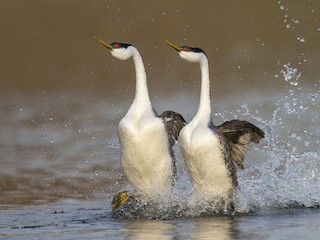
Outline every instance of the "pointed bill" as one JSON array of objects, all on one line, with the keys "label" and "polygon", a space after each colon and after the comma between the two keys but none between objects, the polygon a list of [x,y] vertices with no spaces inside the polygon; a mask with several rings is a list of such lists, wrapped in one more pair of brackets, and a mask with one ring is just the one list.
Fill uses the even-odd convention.
[{"label": "pointed bill", "polygon": [[114,48],[112,46],[100,39],[97,39],[101,44],[107,48],[109,49],[107,50],[111,50]]},{"label": "pointed bill", "polygon": [[175,45],[167,40],[165,40],[166,42],[167,43],[176,50],[180,52],[182,49],[179,47]]}]

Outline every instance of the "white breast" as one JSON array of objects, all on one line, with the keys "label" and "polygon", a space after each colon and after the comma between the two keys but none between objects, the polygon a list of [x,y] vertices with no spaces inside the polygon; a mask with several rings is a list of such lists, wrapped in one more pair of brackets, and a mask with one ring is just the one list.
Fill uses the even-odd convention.
[{"label": "white breast", "polygon": [[205,199],[220,198],[227,198],[232,188],[232,182],[228,175],[228,172],[226,167],[222,149],[223,147],[214,132],[205,125],[199,125],[195,127],[190,124],[184,127],[180,133],[179,140],[189,174],[194,187],[198,195]]},{"label": "white breast", "polygon": [[171,192],[173,168],[172,161],[168,148],[168,140],[164,124],[161,119],[153,116],[153,114],[146,114],[138,120],[135,117],[128,115],[122,119],[119,125],[119,135],[122,152],[122,163],[123,169],[130,183],[143,195],[157,197],[162,196],[167,197]]}]

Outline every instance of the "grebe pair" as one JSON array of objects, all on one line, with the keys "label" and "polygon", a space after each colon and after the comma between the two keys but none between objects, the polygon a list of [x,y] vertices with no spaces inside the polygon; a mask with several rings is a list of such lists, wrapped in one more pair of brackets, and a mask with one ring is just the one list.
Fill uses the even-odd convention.
[{"label": "grebe pair", "polygon": [[[235,163],[242,169],[245,153],[251,141],[257,143],[264,137],[264,133],[261,129],[246,121],[236,120],[228,121],[219,126],[215,126],[212,121],[211,110],[209,69],[208,58],[202,49],[185,46],[179,47],[166,40],[166,42],[177,51],[182,59],[200,64],[201,76],[201,90],[198,110],[194,118],[187,124],[180,114],[170,111],[166,111],[159,116],[153,108],[149,97],[145,69],[140,53],[133,45],[124,43],[117,43],[108,44],[100,39],[97,40],[108,49],[113,56],[121,60],[126,60],[132,57],[134,62],[136,73],[136,90],[134,100],[126,115],[119,123],[119,137],[121,148],[121,159],[122,167],[126,176],[138,195],[150,200],[164,201],[170,197],[176,170],[175,159],[172,148],[176,141],[179,141],[189,176],[198,196],[204,201],[221,200],[232,201],[233,190],[238,186],[237,176]],[[116,209],[135,196],[125,191],[116,194],[112,202],[112,208]]]}]

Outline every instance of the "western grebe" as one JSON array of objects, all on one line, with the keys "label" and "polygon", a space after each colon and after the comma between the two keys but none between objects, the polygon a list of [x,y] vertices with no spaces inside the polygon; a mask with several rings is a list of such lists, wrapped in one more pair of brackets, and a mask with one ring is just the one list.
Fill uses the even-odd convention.
[{"label": "western grebe", "polygon": [[[136,76],[136,85],[135,96],[133,102],[125,116],[121,119],[118,129],[119,138],[121,149],[121,165],[128,180],[138,194],[148,199],[160,201],[168,199],[172,189],[176,168],[175,159],[172,148],[178,138],[180,130],[186,123],[181,115],[172,111],[166,111],[159,116],[153,108],[149,97],[146,74],[142,58],[138,50],[132,44],[114,42],[109,44],[99,39],[97,40],[109,50],[113,56],[121,60],[126,60],[132,57],[135,66]],[[119,194],[116,198],[120,203],[111,205],[118,207],[124,204],[130,197],[121,198],[121,196],[128,196]]]},{"label": "western grebe", "polygon": [[258,143],[264,136],[264,132],[260,129],[247,121],[235,120],[228,121],[219,126],[214,126],[211,116],[210,84],[209,75],[209,66],[207,57],[202,49],[185,46],[179,47],[166,40],[166,42],[172,47],[179,52],[179,56],[187,61],[199,63],[201,71],[201,88],[199,108],[194,118],[180,131],[179,141],[191,181],[197,194],[202,200],[209,201],[218,201],[223,200],[232,202],[233,191],[238,185],[237,175],[235,163],[242,169],[245,153],[249,146],[250,142]]}]

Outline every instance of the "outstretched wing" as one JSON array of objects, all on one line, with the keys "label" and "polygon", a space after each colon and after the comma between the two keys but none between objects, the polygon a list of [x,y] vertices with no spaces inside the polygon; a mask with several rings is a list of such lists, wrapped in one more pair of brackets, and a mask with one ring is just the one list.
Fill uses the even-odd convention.
[{"label": "outstretched wing", "polygon": [[251,142],[258,143],[264,137],[265,133],[261,129],[246,121],[236,120],[230,120],[232,121],[227,121],[221,125],[217,127],[217,131],[224,136],[226,140],[229,144],[231,148],[231,157],[236,164],[242,169],[244,168],[243,163],[245,154],[247,150],[249,145]]},{"label": "outstretched wing", "polygon": [[173,147],[179,136],[179,134],[181,130],[186,124],[186,122],[182,116],[178,113],[171,111],[164,111],[160,116],[162,119],[165,125],[169,140],[170,147]]}]

